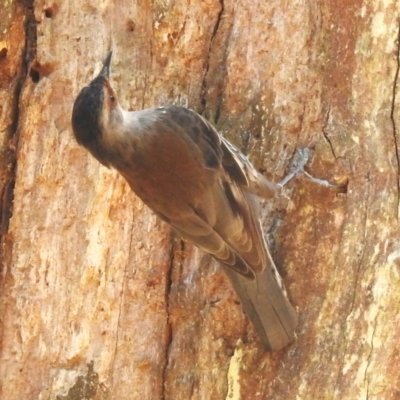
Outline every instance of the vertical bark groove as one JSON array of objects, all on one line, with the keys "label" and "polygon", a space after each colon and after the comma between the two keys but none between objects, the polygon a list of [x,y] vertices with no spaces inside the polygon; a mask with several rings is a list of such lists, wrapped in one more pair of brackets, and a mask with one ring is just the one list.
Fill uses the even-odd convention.
[{"label": "vertical bark groove", "polygon": [[396,157],[397,167],[397,176],[398,174],[397,183],[397,206],[398,211],[397,218],[400,219],[400,153],[399,155],[400,149],[396,119],[396,103],[398,92],[400,64],[400,21],[399,23],[397,39],[397,55],[396,53],[397,66],[395,72],[393,84],[392,100],[390,113],[390,117],[392,125],[393,133],[394,144],[395,144],[394,148]]},{"label": "vertical bark groove", "polygon": [[212,31],[208,47],[207,55],[206,56],[206,61],[203,76],[201,87],[201,108],[199,111],[200,114],[203,114],[206,109],[206,105],[207,83],[208,74],[210,69],[210,58],[212,54],[213,50],[213,46],[214,40],[218,32],[223,15],[224,11],[224,0],[219,0],[220,5],[220,9],[216,18]]},{"label": "vertical bark groove", "polygon": [[[1,212],[0,219],[0,235],[5,235],[8,231],[9,223],[13,210],[13,195],[15,183],[17,162],[16,153],[18,149],[19,129],[19,125],[21,104],[20,100],[25,80],[27,79],[30,66],[36,54],[36,23],[34,19],[33,8],[33,0],[26,0],[21,2],[25,18],[25,43],[24,54],[21,58],[17,75],[15,79],[14,88],[10,95],[13,99],[12,112],[12,123],[5,138],[1,159],[2,169],[0,178],[1,186],[1,191],[0,195],[1,203],[0,208]],[[12,56],[5,53],[5,57]]]}]

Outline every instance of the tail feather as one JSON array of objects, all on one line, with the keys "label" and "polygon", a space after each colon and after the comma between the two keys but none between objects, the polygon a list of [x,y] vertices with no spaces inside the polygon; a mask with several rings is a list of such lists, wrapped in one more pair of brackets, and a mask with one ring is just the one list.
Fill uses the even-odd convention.
[{"label": "tail feather", "polygon": [[256,274],[256,279],[251,280],[236,273],[230,268],[223,266],[225,272],[228,276],[240,300],[245,313],[251,321],[265,348],[271,351],[276,351],[290,344],[294,339],[294,332],[297,322],[297,317],[295,312],[275,278],[273,271],[268,267],[261,272]]}]

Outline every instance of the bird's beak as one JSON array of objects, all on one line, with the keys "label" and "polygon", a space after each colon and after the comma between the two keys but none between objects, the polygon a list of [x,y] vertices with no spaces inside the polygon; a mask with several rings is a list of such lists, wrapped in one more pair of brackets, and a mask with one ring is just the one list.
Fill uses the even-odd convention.
[{"label": "bird's beak", "polygon": [[99,76],[103,76],[104,77],[109,78],[110,72],[110,67],[112,54],[112,50],[111,50],[106,57],[103,63],[103,66],[99,74]]}]

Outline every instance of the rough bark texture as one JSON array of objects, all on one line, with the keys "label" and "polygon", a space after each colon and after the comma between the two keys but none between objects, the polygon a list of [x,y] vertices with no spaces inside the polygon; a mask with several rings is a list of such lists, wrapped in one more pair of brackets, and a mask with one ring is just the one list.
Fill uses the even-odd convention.
[{"label": "rough bark texture", "polygon": [[[307,1],[204,0],[119,2],[14,0],[0,6],[0,201],[2,235],[0,397],[4,399],[283,399],[400,399],[400,313],[399,173],[400,169],[399,0]],[[277,182],[284,175],[297,148],[311,145],[315,150],[307,168],[315,177],[348,182],[346,193],[338,193],[299,177],[283,195],[264,208],[265,226],[275,258],[300,317],[296,343],[276,354],[264,353],[227,280],[217,264],[180,239],[144,206],[116,173],[101,166],[73,141],[70,124],[71,108],[79,89],[90,81],[110,46],[114,49],[112,81],[123,107],[133,109],[169,103],[185,104],[206,116],[226,137],[238,145],[267,177]]]}]

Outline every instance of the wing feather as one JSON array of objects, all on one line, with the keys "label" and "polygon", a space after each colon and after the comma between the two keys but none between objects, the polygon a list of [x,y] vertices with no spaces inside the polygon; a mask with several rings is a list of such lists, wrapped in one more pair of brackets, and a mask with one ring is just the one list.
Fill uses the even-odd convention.
[{"label": "wing feather", "polygon": [[[206,120],[193,111],[173,106],[158,109],[165,120],[148,131],[164,129],[163,134],[171,134],[175,141],[172,145],[174,150],[186,140],[189,152],[201,165],[194,163],[187,157],[182,165],[190,164],[198,172],[192,176],[198,177],[197,187],[201,187],[193,197],[191,193],[174,193],[176,182],[170,187],[169,196],[175,201],[166,205],[162,202],[148,201],[148,205],[164,220],[168,222],[184,238],[193,243],[222,263],[226,272],[242,303],[244,309],[254,326],[266,348],[273,350],[277,350],[290,343],[293,339],[297,319],[294,310],[286,297],[285,292],[268,251],[254,199],[254,195],[269,198],[275,194],[277,186],[265,179],[237,149],[221,136],[217,132]],[[131,182],[132,188],[139,188],[138,184]],[[184,186],[179,182],[179,188],[184,190]],[[158,145],[162,143],[166,145],[162,140],[157,140]],[[180,177],[184,181],[184,172]],[[159,197],[166,196],[165,191]],[[185,180],[185,184],[193,184]],[[148,195],[143,199],[151,199]],[[129,183],[129,173],[126,177]],[[163,172],[157,172],[163,176]]]},{"label": "wing feather", "polygon": [[[264,184],[268,183],[264,192],[272,193],[275,187],[258,173],[243,154],[226,140],[202,117],[190,110],[174,106],[162,107],[164,119],[168,119],[170,126],[176,124],[183,127],[182,133],[187,135],[188,139],[197,146],[203,157],[204,167],[216,169],[216,180],[202,194],[194,204],[189,205],[194,212],[182,213],[181,217],[170,222],[182,235],[195,243],[205,251],[236,270],[246,276],[251,276],[262,271],[267,263],[266,247],[259,219],[247,195],[255,188]],[[236,268],[232,263],[232,259],[239,263]],[[228,250],[222,251],[222,242]],[[264,191],[257,188],[257,194]],[[218,243],[218,250],[214,247]]]}]

